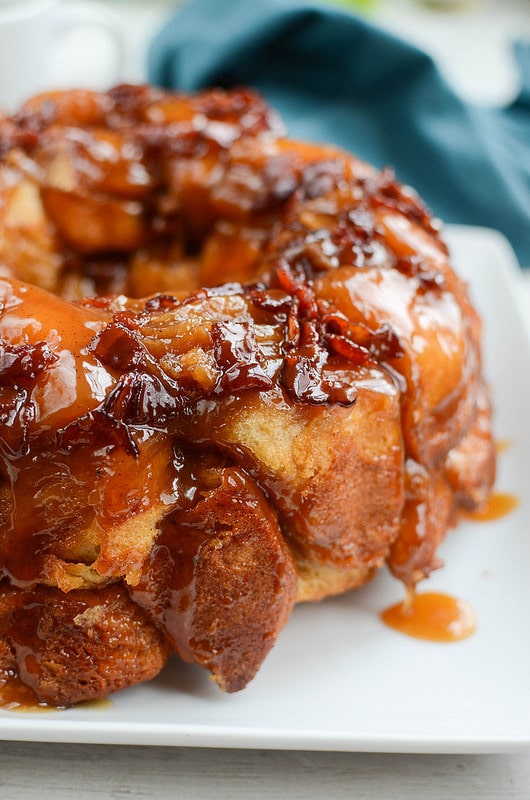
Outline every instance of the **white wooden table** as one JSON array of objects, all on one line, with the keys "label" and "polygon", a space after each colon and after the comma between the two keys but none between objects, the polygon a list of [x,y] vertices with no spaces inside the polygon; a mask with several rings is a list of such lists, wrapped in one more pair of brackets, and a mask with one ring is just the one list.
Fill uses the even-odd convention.
[{"label": "white wooden table", "polygon": [[[398,755],[111,746],[0,742],[0,800],[65,800],[124,797],[163,800],[172,797],[196,800],[252,798],[329,799],[384,800],[497,800],[501,798],[530,799],[530,755]],[[449,17],[419,7],[413,0],[380,0],[376,13],[377,21],[429,48],[461,93],[488,102],[506,101],[516,91],[516,81],[508,53],[508,37],[530,31],[530,0],[478,0],[460,13],[459,43],[450,34]],[[144,79],[143,60],[146,42],[168,12],[172,3],[162,0],[140,3],[133,0],[109,0],[128,30],[130,50],[122,78],[133,81]],[[92,82],[104,85],[106,78],[104,63],[92,70]],[[530,322],[530,270],[525,278],[527,318]],[[86,45],[88,58],[92,45],[78,41],[76,50]]]},{"label": "white wooden table", "polygon": [[202,750],[1,743],[0,748],[0,797],[4,800],[72,800],[139,798],[146,800],[168,800],[173,797],[191,800],[323,800],[373,800],[500,800],[504,798],[528,800],[530,793],[530,756],[419,756],[257,751]]}]

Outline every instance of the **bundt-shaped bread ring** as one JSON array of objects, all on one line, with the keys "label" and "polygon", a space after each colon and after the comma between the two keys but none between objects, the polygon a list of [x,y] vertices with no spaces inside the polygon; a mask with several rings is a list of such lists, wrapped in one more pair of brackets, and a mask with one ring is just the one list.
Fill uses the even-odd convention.
[{"label": "bundt-shaped bread ring", "polygon": [[412,190],[335,147],[291,141],[284,137],[280,121],[259,96],[249,90],[211,91],[192,96],[124,85],[106,93],[75,91],[40,95],[0,126],[0,684],[29,687],[39,701],[62,705],[101,696],[156,675],[172,652],[209,670],[223,690],[237,691],[252,679],[298,600],[316,600],[364,585],[384,563],[410,589],[438,565],[435,550],[461,509],[481,506],[492,488],[495,465],[490,404],[482,373],[479,320],[463,283],[452,270],[437,225]]}]

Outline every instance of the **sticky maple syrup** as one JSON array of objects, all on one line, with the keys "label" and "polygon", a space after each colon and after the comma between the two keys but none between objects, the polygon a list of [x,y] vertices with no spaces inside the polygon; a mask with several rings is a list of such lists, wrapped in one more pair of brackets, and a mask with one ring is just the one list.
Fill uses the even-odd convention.
[{"label": "sticky maple syrup", "polygon": [[18,678],[13,677],[4,683],[0,680],[0,708],[4,710],[13,711],[21,713],[34,713],[51,712],[59,710],[59,707],[53,706],[39,701],[35,693],[31,687]]},{"label": "sticky maple syrup", "polygon": [[380,615],[383,622],[388,626],[411,637],[438,642],[455,642],[469,637],[476,630],[476,623],[474,614],[470,606],[462,600],[444,593],[434,592],[419,593],[409,592],[404,600],[384,610]]},{"label": "sticky maple syrup", "polygon": [[96,698],[98,699],[93,699],[81,701],[75,704],[75,708],[96,711],[105,711],[113,707],[112,699],[111,701],[109,698]]},{"label": "sticky maple syrup", "polygon": [[513,441],[509,439],[498,439],[495,443],[496,452],[500,455],[504,453],[510,449],[513,445]]},{"label": "sticky maple syrup", "polygon": [[484,522],[492,521],[503,518],[516,509],[520,502],[518,497],[511,493],[493,492],[490,497],[485,507],[478,510],[470,511],[461,513],[463,518],[471,521]]},{"label": "sticky maple syrup", "polygon": [[[66,709],[64,706],[57,706],[39,701],[35,693],[32,688],[17,677],[13,677],[4,683],[0,682],[0,709],[10,711],[21,713],[38,713],[53,712]],[[83,701],[75,704],[75,708],[97,711],[104,711],[112,707],[112,701],[107,698],[102,698]]]},{"label": "sticky maple syrup", "polygon": [[[474,613],[467,603],[450,595],[435,592],[417,593],[412,590],[407,592],[404,600],[382,611],[379,616],[386,625],[404,634],[417,638],[440,642],[453,642],[468,638],[476,628]],[[462,513],[462,518],[478,522],[485,522],[500,519],[512,512],[519,504],[519,498],[512,493],[493,492],[483,509]],[[510,445],[502,446],[498,443],[498,449],[505,449]]]}]

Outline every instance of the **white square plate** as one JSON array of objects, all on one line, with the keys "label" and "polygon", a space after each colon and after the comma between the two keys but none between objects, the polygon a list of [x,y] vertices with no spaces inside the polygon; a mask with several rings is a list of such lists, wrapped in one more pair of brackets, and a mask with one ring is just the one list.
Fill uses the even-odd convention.
[{"label": "white square plate", "polygon": [[401,586],[383,571],[373,583],[359,591],[318,604],[298,606],[255,680],[241,694],[223,695],[201,669],[173,660],[154,682],[117,693],[108,704],[79,707],[60,712],[34,713],[0,712],[0,738],[16,740],[84,742],[118,744],[400,752],[502,752],[530,750],[530,520],[528,500],[530,465],[530,348],[518,299],[521,277],[509,246],[499,234],[489,230],[451,226],[446,232],[457,270],[467,279],[485,324],[486,370],[494,390],[496,437],[513,443],[500,457],[497,489],[518,495],[521,504],[512,514],[494,523],[463,523],[449,534],[440,552],[447,565],[432,575],[427,588],[457,595],[470,603],[478,618],[478,629],[470,639],[454,644],[436,644],[408,638],[385,627],[379,620],[379,611],[402,598]]}]

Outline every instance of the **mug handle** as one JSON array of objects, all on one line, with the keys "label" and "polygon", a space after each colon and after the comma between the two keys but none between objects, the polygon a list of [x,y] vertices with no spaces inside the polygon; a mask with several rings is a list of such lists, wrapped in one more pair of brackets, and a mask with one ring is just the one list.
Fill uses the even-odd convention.
[{"label": "mug handle", "polygon": [[88,27],[103,30],[113,43],[115,55],[115,75],[109,76],[108,85],[121,81],[126,57],[126,41],[125,32],[120,18],[117,14],[101,4],[94,4],[81,1],[71,5],[61,4],[59,17],[53,30],[52,38],[56,40],[77,29]]}]

